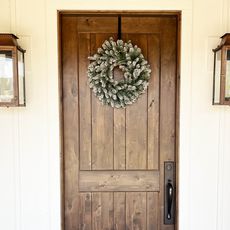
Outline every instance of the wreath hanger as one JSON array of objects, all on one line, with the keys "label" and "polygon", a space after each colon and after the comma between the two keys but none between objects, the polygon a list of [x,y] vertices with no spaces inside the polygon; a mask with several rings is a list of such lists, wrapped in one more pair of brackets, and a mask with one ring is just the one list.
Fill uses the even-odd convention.
[{"label": "wreath hanger", "polygon": [[118,40],[121,40],[121,15],[118,15]]}]

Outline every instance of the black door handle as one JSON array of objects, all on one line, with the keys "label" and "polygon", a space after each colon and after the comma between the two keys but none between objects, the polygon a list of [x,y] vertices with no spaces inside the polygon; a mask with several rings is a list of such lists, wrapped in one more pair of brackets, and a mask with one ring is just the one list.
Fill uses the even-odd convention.
[{"label": "black door handle", "polygon": [[175,223],[175,205],[176,193],[175,174],[174,169],[175,171],[175,166],[174,162],[170,161],[168,161],[164,163],[164,224],[169,225],[174,225]]},{"label": "black door handle", "polygon": [[171,180],[168,180],[166,187],[167,205],[167,218],[169,221],[172,217],[171,211],[172,207],[173,197],[174,193],[173,195],[173,186],[171,182]]}]

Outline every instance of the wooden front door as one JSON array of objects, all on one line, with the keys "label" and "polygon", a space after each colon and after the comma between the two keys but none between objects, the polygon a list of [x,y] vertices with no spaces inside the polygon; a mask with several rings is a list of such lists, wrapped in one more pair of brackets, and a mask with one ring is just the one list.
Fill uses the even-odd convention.
[{"label": "wooden front door", "polygon": [[[175,230],[175,212],[176,196],[175,187],[176,135],[177,67],[177,28],[178,20],[176,16],[170,15],[159,15],[121,14],[122,40],[130,40],[142,49],[143,54],[151,66],[152,71],[150,83],[147,92],[140,97],[137,102],[124,109],[114,109],[108,106],[103,106],[90,90],[87,81],[87,67],[89,63],[88,56],[94,54],[104,41],[112,36],[116,39],[118,27],[118,14],[84,14],[62,14],[60,18],[61,32],[62,100],[63,132],[63,230]],[[168,207],[170,202],[168,181],[173,185],[172,207]],[[173,170],[171,180],[167,181],[165,169]],[[171,211],[171,220],[167,221],[166,215]]]}]

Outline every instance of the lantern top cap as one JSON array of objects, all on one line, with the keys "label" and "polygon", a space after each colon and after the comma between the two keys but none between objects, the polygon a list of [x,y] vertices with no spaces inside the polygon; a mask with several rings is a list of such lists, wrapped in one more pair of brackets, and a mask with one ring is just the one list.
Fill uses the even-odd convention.
[{"label": "lantern top cap", "polygon": [[229,36],[230,38],[230,33],[225,33],[225,34],[220,37],[221,38],[225,38],[223,37]]},{"label": "lantern top cap", "polygon": [[18,38],[15,34],[9,33],[0,33],[0,36],[5,36],[10,37],[10,36],[16,39],[18,39]]},{"label": "lantern top cap", "polygon": [[222,40],[220,45],[222,46],[225,45],[230,45],[230,33],[225,33],[221,38]]},{"label": "lantern top cap", "polygon": [[0,33],[0,46],[13,46],[17,47],[20,51],[25,52],[25,50],[24,50],[18,45],[17,41],[18,37],[16,35],[9,33]]},{"label": "lantern top cap", "polygon": [[214,53],[215,52],[219,50],[224,46],[229,46],[230,44],[230,33],[225,33],[224,35],[219,38],[221,38],[221,42],[220,43],[217,47],[218,48],[213,49]]},{"label": "lantern top cap", "polygon": [[226,46],[230,45],[230,33],[228,33],[224,34],[221,38],[222,39],[220,44],[221,48],[222,46]]}]

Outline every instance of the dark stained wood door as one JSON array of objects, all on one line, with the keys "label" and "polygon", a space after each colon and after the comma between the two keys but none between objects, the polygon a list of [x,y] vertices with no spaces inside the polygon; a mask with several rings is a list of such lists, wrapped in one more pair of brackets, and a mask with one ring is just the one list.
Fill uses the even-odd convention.
[{"label": "dark stained wood door", "polygon": [[177,33],[177,18],[173,16],[154,16],[122,15],[121,21],[122,29],[122,37],[125,41],[130,40],[141,48],[152,69],[150,84],[146,93],[142,95],[136,103],[124,109],[114,109],[108,106],[103,106],[92,93],[87,82],[87,76],[88,56],[94,54],[104,41],[111,36],[117,38],[118,20],[117,15],[65,15],[61,17],[62,74],[63,138],[63,183],[64,187],[63,196],[64,230],[175,230],[175,225],[164,225],[164,192],[165,188],[164,175],[164,161],[175,162],[176,152],[176,91]]}]

